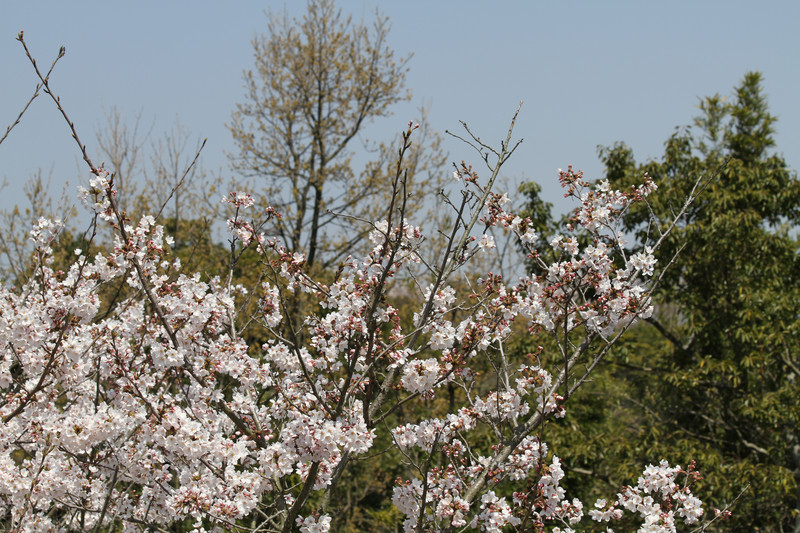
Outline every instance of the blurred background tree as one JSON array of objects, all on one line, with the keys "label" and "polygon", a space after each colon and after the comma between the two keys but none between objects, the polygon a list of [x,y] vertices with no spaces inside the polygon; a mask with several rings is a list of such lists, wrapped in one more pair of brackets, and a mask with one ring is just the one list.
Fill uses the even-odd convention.
[{"label": "blurred background tree", "polygon": [[[332,0],[310,0],[303,20],[290,20],[287,15],[270,14],[267,32],[253,40],[255,69],[245,73],[245,100],[237,106],[229,127],[240,152],[230,155],[234,168],[245,176],[254,178],[255,190],[263,191],[265,201],[284,215],[271,228],[291,252],[304,252],[309,265],[335,266],[366,235],[364,221],[372,222],[387,199],[398,142],[371,147],[378,155],[360,171],[355,168],[353,148],[365,128],[373,119],[389,115],[391,105],[410,99],[411,95],[404,85],[409,57],[397,58],[387,43],[389,20],[377,13],[372,23],[355,23],[338,9]],[[414,144],[418,147],[409,160],[409,182],[416,185],[416,207],[423,205],[423,194],[431,191],[422,175],[427,170],[434,179],[445,163],[437,136],[425,132]],[[338,215],[347,211],[347,219]]]}]

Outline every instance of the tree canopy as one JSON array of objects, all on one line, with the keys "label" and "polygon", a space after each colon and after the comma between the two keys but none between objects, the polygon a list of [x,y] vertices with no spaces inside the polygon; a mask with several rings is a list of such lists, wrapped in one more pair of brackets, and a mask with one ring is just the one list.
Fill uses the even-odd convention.
[{"label": "tree canopy", "polygon": [[[283,217],[273,222],[272,228],[294,252],[306,252],[309,265],[335,266],[366,234],[351,217],[373,220],[389,196],[389,185],[397,142],[369,147],[374,153],[365,155],[373,160],[359,171],[352,157],[366,125],[375,119],[390,114],[393,105],[411,98],[405,86],[408,57],[398,58],[386,42],[390,25],[387,18],[377,14],[372,22],[356,22],[345,16],[332,0],[310,0],[304,18],[291,20],[285,15],[270,14],[267,31],[253,40],[255,68],[245,73],[245,99],[237,105],[229,128],[240,151],[230,155],[234,166],[243,175],[252,177],[268,202],[282,212]],[[409,154],[410,189],[416,174],[423,174],[429,167],[440,169],[443,163],[436,136],[420,140],[420,149]]]}]

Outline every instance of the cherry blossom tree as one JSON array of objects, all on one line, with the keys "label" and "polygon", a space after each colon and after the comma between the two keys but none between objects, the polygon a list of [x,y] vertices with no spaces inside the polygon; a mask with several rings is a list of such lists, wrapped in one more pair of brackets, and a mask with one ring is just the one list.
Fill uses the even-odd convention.
[{"label": "cherry blossom tree", "polygon": [[[698,525],[705,513],[690,489],[699,476],[691,463],[686,469],[663,462],[645,469],[637,483],[594,503],[588,512],[559,485],[565,471],[544,438],[544,426],[565,414],[569,399],[630,325],[653,312],[654,254],[672,227],[660,232],[636,253],[626,253],[618,219],[631,205],[645,201],[657,185],[645,175],[641,184],[623,192],[589,182],[571,168],[558,174],[567,194],[577,202],[572,224],[549,242],[541,242],[531,221],[506,211],[507,197],[492,190],[502,166],[520,143],[512,140],[514,120],[497,150],[470,134],[464,139],[478,150],[490,174],[485,179],[464,162],[454,169],[453,220],[443,249],[427,251],[424,233],[408,219],[405,161],[416,127],[410,123],[403,135],[384,219],[366,223],[372,248],[362,257],[347,257],[332,282],[310,277],[305,256],[259,230],[277,211],[257,212],[248,193],[234,192],[221,199],[230,210],[231,273],[224,279],[184,273],[171,248],[172,240],[151,215],[130,221],[119,207],[113,172],[94,166],[58,99],[34,62],[41,84],[66,119],[92,175],[79,196],[97,224],[114,229],[114,245],[92,256],[78,248],[66,269],[55,268],[52,249],[60,229],[59,222],[42,218],[29,234],[35,249],[32,274],[23,287],[0,287],[0,520],[4,531],[166,531],[179,524],[199,531],[329,532],[336,510],[335,492],[348,468],[377,451],[374,444],[382,437],[402,456],[407,475],[396,482],[391,501],[403,516],[404,531],[573,531],[582,521],[611,526],[627,513],[639,517],[642,531],[676,531],[677,524]],[[512,283],[488,272],[463,295],[452,284],[468,263],[491,246],[490,227],[515,233],[536,262],[539,249],[552,248],[557,260]],[[546,369],[542,352],[523,355],[506,350],[511,336],[550,335],[556,339],[562,363]],[[235,262],[245,248],[259,253],[264,274],[260,286],[246,287],[233,283]],[[410,280],[417,306],[413,317],[403,321],[390,292],[397,280]],[[457,392],[458,404],[428,416],[408,407],[433,401],[448,387]],[[293,321],[285,311],[302,294],[318,304],[302,321]],[[255,321],[270,333],[261,346],[246,345],[240,328]],[[126,283],[129,295],[109,303],[102,289],[117,280]],[[240,317],[241,301],[258,297],[258,312]]]}]

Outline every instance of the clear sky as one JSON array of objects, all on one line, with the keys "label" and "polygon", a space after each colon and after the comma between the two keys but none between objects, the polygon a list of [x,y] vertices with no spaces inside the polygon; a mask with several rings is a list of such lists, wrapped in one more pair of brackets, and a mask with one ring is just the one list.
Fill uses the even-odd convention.
[{"label": "clear sky", "polygon": [[[376,6],[393,21],[390,42],[399,56],[414,53],[407,81],[414,94],[414,103],[396,107],[394,115],[371,126],[370,136],[387,139],[415,117],[416,104],[428,103],[434,128],[457,130],[462,119],[486,141],[499,141],[518,102],[525,101],[516,132],[525,141],[506,169],[508,178],[540,181],[549,201],[559,200],[556,169],[570,164],[597,178],[601,170],[595,147],[623,140],[633,147],[638,160],[659,157],[665,140],[677,126],[691,123],[699,97],[716,93],[728,94],[748,70],[761,70],[772,113],[778,116],[777,146],[792,167],[800,168],[800,31],[800,1],[780,1],[532,1],[340,0],[339,5],[357,19],[371,17]],[[150,137],[157,138],[179,119],[193,137],[209,137],[202,161],[206,169],[228,171],[225,151],[235,150],[226,126],[236,102],[243,98],[242,71],[253,65],[251,39],[266,28],[265,9],[286,10],[298,16],[305,10],[305,1],[205,0],[70,1],[38,0],[3,0],[0,9],[0,134],[14,119],[34,89],[36,77],[15,38],[20,29],[41,66],[47,66],[63,44],[68,52],[54,72],[52,86],[61,97],[91,155],[96,153],[95,131],[104,124],[103,110],[116,106],[130,121],[140,111],[144,125],[154,124]],[[42,95],[0,148],[0,177],[10,182],[0,198],[0,207],[7,207],[22,197],[15,191],[40,167],[57,184],[87,179],[86,169],[78,164],[78,151],[54,105]],[[451,140],[446,144],[451,160],[479,162],[467,147]]]}]

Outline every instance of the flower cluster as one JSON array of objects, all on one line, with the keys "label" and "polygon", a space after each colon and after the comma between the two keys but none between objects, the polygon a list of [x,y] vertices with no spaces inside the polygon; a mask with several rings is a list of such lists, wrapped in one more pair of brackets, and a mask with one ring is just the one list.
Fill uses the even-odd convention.
[{"label": "flower cluster", "polygon": [[[312,502],[325,501],[355,458],[371,451],[383,430],[415,475],[397,481],[391,500],[405,517],[405,531],[468,528],[499,532],[506,528],[551,525],[568,531],[583,518],[582,503],[566,498],[560,461],[537,435],[548,419],[565,415],[565,390],[578,364],[591,362],[591,340],[607,337],[651,312],[649,279],[656,262],[651,248],[625,255],[614,220],[631,202],[640,201],[655,187],[650,180],[629,194],[611,190],[605,182],[594,188],[569,170],[560,179],[581,203],[574,220],[590,239],[560,234],[549,243],[559,258],[511,285],[489,272],[463,296],[449,277],[466,258],[465,248],[477,240],[474,250],[491,248],[494,240],[486,232],[473,241],[468,227],[459,219],[450,247],[428,281],[418,276],[422,231],[401,216],[374,223],[364,257],[346,257],[332,281],[315,280],[306,270],[305,258],[258,233],[259,224],[243,217],[255,201],[239,191],[224,198],[236,213],[227,221],[235,246],[256,246],[264,266],[255,315],[240,318],[263,325],[267,338],[249,346],[237,331],[237,296],[244,288],[186,273],[171,251],[172,242],[154,218],[146,215],[133,224],[119,213],[110,173],[100,170],[80,194],[90,210],[111,223],[116,236],[111,248],[90,258],[78,250],[66,271],[54,271],[52,246],[61,226],[43,218],[30,234],[37,251],[32,277],[20,288],[0,287],[0,334],[4,342],[0,366],[0,518],[11,530],[60,531],[108,528],[128,532],[162,528],[188,520],[196,530],[237,530],[237,521],[270,515],[280,531],[329,532],[334,518]],[[675,480],[683,471],[664,464],[646,469],[637,487],[625,487],[613,503],[598,501],[588,515],[596,521],[616,521],[625,510],[639,515],[649,530],[669,531],[679,517],[691,525],[702,516],[701,502]],[[521,362],[504,351],[517,322],[522,330],[585,334],[586,343],[560,367],[545,369],[536,354]],[[487,227],[506,228],[531,247],[540,241],[532,222],[506,211],[508,197],[487,191],[477,212]],[[412,401],[430,401],[444,388],[460,401],[445,411],[416,420]],[[390,294],[397,280],[411,281],[416,310],[404,320]],[[477,173],[464,164],[455,174],[465,185],[480,188]],[[298,289],[315,302],[300,313],[287,299]],[[491,367],[490,380],[480,375]]]},{"label": "flower cluster", "polygon": [[108,222],[114,221],[114,215],[112,207],[112,201],[116,195],[116,191],[112,188],[112,174],[108,171],[101,168],[94,171],[89,181],[89,190],[79,185],[78,190],[78,196],[84,206],[104,220]]},{"label": "flower cluster", "polygon": [[[691,493],[689,482],[697,479],[697,473],[693,463],[686,472],[680,466],[670,467],[667,462],[662,460],[658,466],[650,465],[645,469],[636,486],[625,486],[617,496],[617,500],[609,503],[605,500],[598,500],[589,514],[594,521],[607,522],[622,517],[623,509],[640,515],[644,522],[640,531],[658,533],[676,532],[676,521],[679,517],[687,524],[695,524],[700,520],[703,514],[702,502]],[[682,486],[677,483],[679,475],[685,475],[687,483]]]}]

